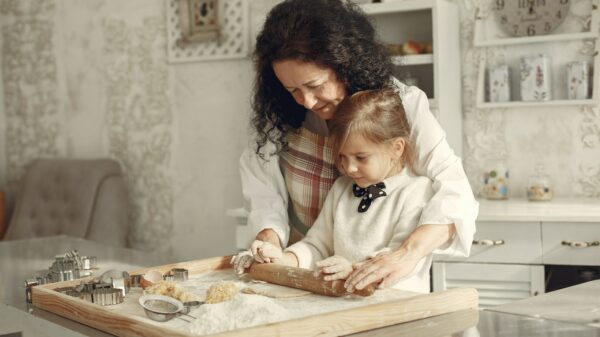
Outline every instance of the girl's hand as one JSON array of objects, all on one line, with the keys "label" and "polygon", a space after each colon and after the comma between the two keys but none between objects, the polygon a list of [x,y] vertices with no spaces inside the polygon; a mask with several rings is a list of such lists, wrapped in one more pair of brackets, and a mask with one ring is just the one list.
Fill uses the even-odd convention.
[{"label": "girl's hand", "polygon": [[330,257],[316,263],[316,265],[318,268],[315,273],[316,275],[321,274],[327,274],[323,279],[327,281],[331,281],[341,279],[345,279],[353,272],[353,267],[351,263],[346,259],[340,256],[335,255]]},{"label": "girl's hand", "polygon": [[250,250],[246,250],[241,252],[234,256],[232,258],[230,262],[236,274],[243,274],[245,270],[251,266],[254,260],[254,258],[251,251]]},{"label": "girl's hand", "polygon": [[355,270],[350,275],[347,279],[344,285],[348,292],[354,292],[355,289],[360,290],[373,283],[379,283],[379,288],[386,288],[392,286],[402,278],[410,274],[414,269],[421,258],[402,247],[394,252],[383,252],[371,259],[354,265]]},{"label": "girl's hand", "polygon": [[254,260],[260,263],[271,263],[278,259],[281,259],[283,255],[283,251],[280,246],[276,246],[272,243],[258,240],[254,240],[251,245],[250,250],[254,258]]}]

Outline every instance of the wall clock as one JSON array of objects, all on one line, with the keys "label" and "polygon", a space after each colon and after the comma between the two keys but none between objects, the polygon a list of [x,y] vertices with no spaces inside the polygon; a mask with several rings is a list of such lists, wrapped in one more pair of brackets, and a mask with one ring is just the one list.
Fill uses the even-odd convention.
[{"label": "wall clock", "polygon": [[568,12],[570,4],[570,0],[494,0],[494,11],[500,25],[504,31],[513,36],[531,36],[548,34],[561,24]]}]

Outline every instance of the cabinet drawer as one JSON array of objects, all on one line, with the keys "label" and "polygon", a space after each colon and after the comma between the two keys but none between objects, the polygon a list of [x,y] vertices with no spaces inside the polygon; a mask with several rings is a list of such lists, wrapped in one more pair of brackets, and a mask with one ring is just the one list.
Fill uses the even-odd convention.
[{"label": "cabinet drawer", "polygon": [[542,224],[543,246],[543,264],[574,265],[592,265],[596,266],[600,265],[600,223],[549,223],[545,222]]},{"label": "cabinet drawer", "polygon": [[486,308],[515,301],[544,293],[544,267],[540,265],[500,264],[446,262],[435,262],[432,267],[433,291],[440,291],[455,288],[468,287],[475,288],[479,291],[480,308]]},{"label": "cabinet drawer", "polygon": [[542,263],[541,223],[537,222],[486,222],[477,222],[477,231],[474,238],[474,243],[471,249],[470,257],[466,258],[447,257],[440,255],[435,258],[436,261],[462,261],[492,263],[509,263],[538,264]]}]

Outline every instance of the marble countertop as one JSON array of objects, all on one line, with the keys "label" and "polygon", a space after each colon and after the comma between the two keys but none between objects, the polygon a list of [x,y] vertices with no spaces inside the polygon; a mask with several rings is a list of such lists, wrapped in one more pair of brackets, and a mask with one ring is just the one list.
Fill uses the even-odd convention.
[{"label": "marble countertop", "polygon": [[491,200],[479,199],[480,207],[479,212],[478,221],[510,221],[537,222],[541,221],[550,222],[596,222],[600,224],[600,199],[596,198],[590,199],[555,199],[551,201],[541,202],[532,202],[525,199]]},{"label": "marble countertop", "polygon": [[600,327],[600,280],[596,280],[555,291],[538,296],[505,304],[488,309],[494,311],[527,316],[537,318],[547,319],[588,325],[596,327]]}]

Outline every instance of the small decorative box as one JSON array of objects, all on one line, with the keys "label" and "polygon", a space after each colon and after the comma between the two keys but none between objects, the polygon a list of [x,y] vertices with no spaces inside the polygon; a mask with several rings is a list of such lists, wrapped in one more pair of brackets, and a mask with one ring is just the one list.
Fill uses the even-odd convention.
[{"label": "small decorative box", "polygon": [[502,65],[488,69],[488,73],[489,99],[490,102],[505,102],[510,101],[510,82],[509,69],[507,65]]},{"label": "small decorative box", "polygon": [[567,79],[568,99],[587,99],[589,94],[589,89],[588,85],[589,81],[589,67],[588,62],[584,61],[575,61],[567,64]]},{"label": "small decorative box", "polygon": [[551,99],[550,58],[544,54],[540,54],[532,57],[521,57],[521,99],[524,101],[546,101]]}]

